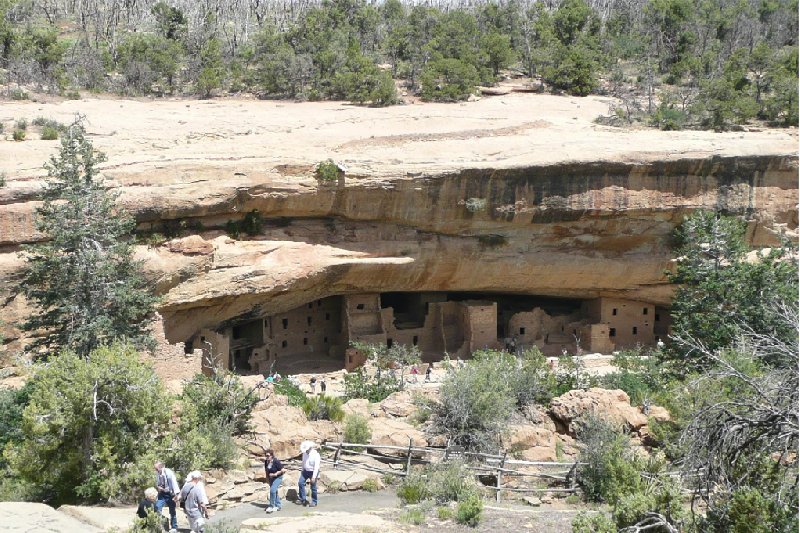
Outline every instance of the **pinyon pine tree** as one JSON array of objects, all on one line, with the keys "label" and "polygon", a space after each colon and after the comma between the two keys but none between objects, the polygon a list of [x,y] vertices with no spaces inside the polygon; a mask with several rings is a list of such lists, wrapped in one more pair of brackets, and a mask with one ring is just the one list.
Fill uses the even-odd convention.
[{"label": "pinyon pine tree", "polygon": [[45,356],[68,348],[84,358],[94,349],[117,339],[126,339],[141,348],[153,343],[144,319],[152,312],[155,300],[141,272],[140,263],[134,260],[130,236],[134,228],[134,219],[115,207],[116,194],[106,189],[96,167],[105,160],[104,155],[95,151],[87,137],[82,121],[79,117],[68,129],[62,139],[60,151],[45,167],[48,171],[43,204],[37,211],[36,223],[38,230],[48,237],[45,241],[26,247],[22,285],[25,296],[37,306],[22,328],[41,334],[32,344],[31,348],[45,349]]}]

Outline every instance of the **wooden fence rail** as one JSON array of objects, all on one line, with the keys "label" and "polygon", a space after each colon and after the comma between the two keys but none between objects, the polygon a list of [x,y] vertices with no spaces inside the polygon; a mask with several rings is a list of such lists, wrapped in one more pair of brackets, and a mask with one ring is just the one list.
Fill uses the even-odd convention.
[{"label": "wooden fence rail", "polygon": [[[343,442],[332,443],[324,442],[321,447],[334,452],[333,459],[323,459],[324,463],[332,465],[334,469],[340,468],[346,470],[358,468],[380,473],[404,477],[410,475],[412,464],[429,464],[450,460],[454,457],[472,458],[475,462],[468,462],[466,468],[476,475],[494,475],[496,480],[495,485],[486,487],[496,491],[496,499],[499,503],[502,491],[520,493],[544,493],[548,492],[575,493],[578,489],[575,480],[577,467],[586,463],[559,461],[555,462],[519,460],[508,458],[508,451],[502,451],[498,455],[475,452],[466,452],[461,448],[442,448],[414,446],[410,438],[407,446],[347,443]],[[542,488],[535,486],[507,486],[503,483],[513,478],[516,482],[525,478],[536,478],[567,486]],[[384,469],[359,461],[363,457],[369,457],[384,462],[399,464],[397,469]],[[522,471],[513,466],[531,466],[546,469],[559,467],[559,471],[539,472]],[[391,454],[379,453],[383,450],[395,453]]]}]

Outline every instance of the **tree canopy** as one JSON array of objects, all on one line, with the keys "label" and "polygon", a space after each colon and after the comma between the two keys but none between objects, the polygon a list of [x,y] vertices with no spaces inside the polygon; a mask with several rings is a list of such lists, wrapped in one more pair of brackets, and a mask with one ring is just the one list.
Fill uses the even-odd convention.
[{"label": "tree canopy", "polygon": [[46,237],[45,241],[25,247],[25,264],[21,286],[25,296],[35,305],[23,328],[38,335],[32,344],[33,348],[42,349],[44,357],[67,348],[84,357],[99,346],[121,339],[126,339],[141,347],[150,344],[150,334],[145,319],[153,310],[155,299],[141,271],[141,264],[134,260],[130,235],[134,228],[134,219],[115,206],[116,194],[107,189],[96,167],[105,157],[95,151],[80,120],[75,120],[62,137],[60,150],[46,166],[48,173],[43,202],[36,215],[37,229]]}]

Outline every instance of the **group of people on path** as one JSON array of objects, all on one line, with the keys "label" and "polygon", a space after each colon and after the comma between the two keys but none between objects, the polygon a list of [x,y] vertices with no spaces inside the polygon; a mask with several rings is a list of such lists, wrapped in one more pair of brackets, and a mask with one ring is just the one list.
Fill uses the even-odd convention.
[{"label": "group of people on path", "polygon": [[[165,523],[164,530],[168,529],[169,533],[177,533],[177,506],[184,508],[192,533],[203,533],[208,515],[208,506],[209,502],[204,486],[202,472],[192,471],[187,477],[183,487],[179,487],[178,479],[174,471],[159,461],[154,464],[156,475],[156,487],[149,487],[144,492],[145,497],[140,503],[137,509],[137,517],[145,519],[151,511],[160,518],[165,506],[169,510],[169,521]],[[321,457],[313,441],[307,440],[300,443],[301,461],[301,468],[298,484],[296,504],[312,507],[316,507],[318,503],[317,485],[320,471]],[[281,461],[276,457],[273,449],[268,449],[265,454],[264,466],[269,490],[269,502],[265,512],[272,513],[281,510],[282,502],[278,492],[281,486],[286,469]],[[306,489],[310,485],[310,502]]]},{"label": "group of people on path", "polygon": [[190,528],[193,533],[200,533],[204,531],[208,513],[207,507],[209,503],[203,481],[203,474],[198,471],[191,472],[187,477],[182,487],[180,487],[176,475],[173,470],[166,467],[163,462],[157,461],[154,465],[156,476],[156,487],[149,487],[144,491],[145,499],[141,501],[137,509],[137,517],[142,518],[147,518],[149,512],[153,512],[160,517],[164,506],[168,508],[170,518],[165,529],[169,528],[169,533],[177,533],[177,506],[183,508],[188,519]]},{"label": "group of people on path", "polygon": [[[317,484],[319,477],[321,458],[313,441],[307,440],[300,443],[301,461],[301,470],[299,478],[296,504],[314,507],[318,505],[318,497]],[[281,461],[275,456],[273,448],[266,451],[265,468],[270,489],[269,503],[265,511],[271,513],[282,510],[282,502],[278,493],[286,470]],[[310,502],[307,498],[306,486],[310,484]]]}]

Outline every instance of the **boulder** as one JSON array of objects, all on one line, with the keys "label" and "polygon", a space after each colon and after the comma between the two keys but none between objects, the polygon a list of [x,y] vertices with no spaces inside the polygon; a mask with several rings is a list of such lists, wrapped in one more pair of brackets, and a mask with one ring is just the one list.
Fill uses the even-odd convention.
[{"label": "boulder", "polygon": [[[423,447],[427,445],[427,441],[424,434],[405,421],[395,418],[372,418],[369,422],[369,426],[372,432],[371,444],[388,445],[407,447],[410,438],[414,447]],[[386,450],[382,452],[388,455],[403,455],[406,453],[400,450],[394,451],[388,451]]]},{"label": "boulder", "polygon": [[172,253],[179,253],[187,255],[206,255],[212,253],[214,249],[213,245],[198,235],[193,235],[182,238],[174,239],[165,244]]},{"label": "boulder", "polygon": [[345,491],[358,490],[362,488],[364,483],[368,478],[364,473],[357,471],[333,470],[325,470],[320,473],[320,478],[322,482],[326,487],[337,486],[339,490]]},{"label": "boulder", "polygon": [[346,415],[351,414],[358,414],[367,418],[371,417],[370,416],[370,403],[368,400],[359,398],[349,400],[343,405],[343,409]]},{"label": "boulder", "polygon": [[574,422],[586,414],[593,414],[607,419],[616,424],[623,424],[630,430],[636,431],[647,423],[647,417],[641,413],[639,409],[631,406],[628,395],[623,390],[609,390],[598,388],[591,388],[587,390],[572,390],[552,400],[550,406],[550,413],[552,417],[565,426],[567,432],[574,435],[575,431]]},{"label": "boulder", "polygon": [[405,390],[403,391],[398,391],[391,394],[380,403],[380,408],[386,415],[394,417],[407,417],[413,414],[416,410],[411,391]]},{"label": "boulder", "polygon": [[532,424],[519,424],[511,427],[508,433],[502,437],[502,446],[506,449],[519,451],[534,447],[547,447],[555,449],[556,435],[552,429]]}]

